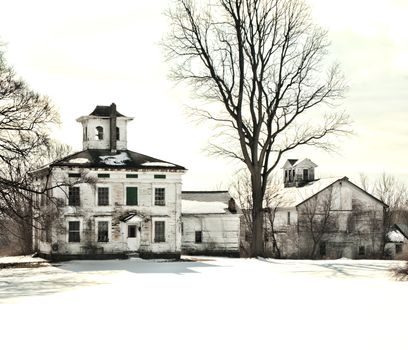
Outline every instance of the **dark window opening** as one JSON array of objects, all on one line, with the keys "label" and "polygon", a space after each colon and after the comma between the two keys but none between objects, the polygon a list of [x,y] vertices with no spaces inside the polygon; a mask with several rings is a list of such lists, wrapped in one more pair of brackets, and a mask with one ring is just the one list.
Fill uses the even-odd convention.
[{"label": "dark window opening", "polygon": [[87,127],[85,126],[83,130],[83,140],[86,141],[87,141]]},{"label": "dark window opening", "polygon": [[126,174],[126,178],[138,178],[138,174]]},{"label": "dark window opening", "polygon": [[359,246],[358,253],[358,255],[363,256],[361,255],[365,255],[365,246]]},{"label": "dark window opening", "polygon": [[78,221],[69,221],[68,233],[68,241],[71,242],[80,242],[80,222]]},{"label": "dark window opening", "polygon": [[107,221],[98,221],[98,242],[108,242],[109,240],[108,232],[109,226],[109,222]]},{"label": "dark window opening", "polygon": [[116,140],[120,140],[120,131],[119,127],[116,127]]},{"label": "dark window opening", "polygon": [[291,223],[291,213],[289,212],[287,212],[287,225],[290,225]]},{"label": "dark window opening", "polygon": [[164,206],[165,204],[165,188],[155,188],[155,200],[154,202],[156,206]]},{"label": "dark window opening", "polygon": [[137,187],[126,187],[126,205],[138,205],[138,194]]},{"label": "dark window opening", "polygon": [[308,169],[303,169],[303,179],[304,181],[308,181],[309,176],[309,172]]},{"label": "dark window opening", "polygon": [[195,231],[195,243],[202,243],[202,231]]},{"label": "dark window opening", "polygon": [[137,232],[136,225],[129,225],[128,228],[128,237],[131,238],[136,238],[137,234]]},{"label": "dark window opening", "polygon": [[70,206],[79,206],[80,204],[80,188],[78,187],[69,187],[69,199],[68,201]]},{"label": "dark window opening", "polygon": [[73,178],[79,178],[80,177],[80,173],[70,173],[69,172],[68,177]]},{"label": "dark window opening", "polygon": [[99,173],[98,176],[98,178],[110,178],[110,174],[103,173]]},{"label": "dark window opening", "polygon": [[155,177],[153,178],[158,179],[166,179],[166,175],[162,174],[157,174],[153,176]]},{"label": "dark window opening", "polygon": [[320,243],[319,248],[320,255],[321,257],[326,256],[326,244],[327,243],[324,242]]},{"label": "dark window opening", "polygon": [[101,126],[100,126],[96,127],[95,141],[96,140],[103,140],[103,127]]},{"label": "dark window opening", "polygon": [[154,224],[155,231],[154,240],[156,243],[161,242],[165,242],[165,222],[163,221],[155,221],[155,226]]},{"label": "dark window opening", "polygon": [[101,206],[108,206],[109,204],[109,188],[105,187],[98,187],[98,205]]},{"label": "dark window opening", "polygon": [[402,248],[402,244],[396,244],[395,246],[395,250],[396,254],[397,254],[401,253],[403,249]]}]

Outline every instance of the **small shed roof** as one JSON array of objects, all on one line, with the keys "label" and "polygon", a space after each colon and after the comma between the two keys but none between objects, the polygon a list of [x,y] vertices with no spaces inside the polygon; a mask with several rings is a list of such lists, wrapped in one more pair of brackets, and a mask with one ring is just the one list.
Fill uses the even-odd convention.
[{"label": "small shed roof", "polygon": [[223,214],[230,213],[229,208],[229,203],[232,198],[228,191],[182,191],[182,214]]}]

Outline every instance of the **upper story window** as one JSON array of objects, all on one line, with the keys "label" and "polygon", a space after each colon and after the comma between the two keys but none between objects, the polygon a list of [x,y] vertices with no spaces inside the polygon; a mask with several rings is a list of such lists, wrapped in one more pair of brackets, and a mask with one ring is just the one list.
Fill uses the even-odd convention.
[{"label": "upper story window", "polygon": [[98,187],[98,197],[97,202],[98,200],[98,206],[108,206],[109,204],[109,188],[107,187]]},{"label": "upper story window", "polygon": [[120,131],[119,127],[116,127],[116,140],[120,140]]},{"label": "upper story window", "polygon": [[95,140],[103,140],[103,127],[101,126],[97,126],[96,129]]},{"label": "upper story window", "polygon": [[154,204],[157,206],[165,206],[165,188],[155,188],[155,197]]},{"label": "upper story window", "polygon": [[138,204],[138,191],[137,187],[126,187],[126,205],[132,205],[137,206]]},{"label": "upper story window", "polygon": [[78,187],[69,187],[69,191],[68,204],[71,206],[79,206],[80,204],[80,188]]},{"label": "upper story window", "polygon": [[87,126],[85,126],[83,130],[83,140],[86,141],[87,141]]},{"label": "upper story window", "polygon": [[287,212],[287,225],[290,225],[291,223],[291,213],[289,212]]}]

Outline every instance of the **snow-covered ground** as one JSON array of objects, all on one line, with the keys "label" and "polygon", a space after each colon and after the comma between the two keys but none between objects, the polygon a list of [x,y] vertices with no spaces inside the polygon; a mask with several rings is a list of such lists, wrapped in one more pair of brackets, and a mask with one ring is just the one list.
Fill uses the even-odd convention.
[{"label": "snow-covered ground", "polygon": [[197,261],[175,262],[145,261],[136,258],[128,260],[94,261],[75,261],[47,267],[0,270],[0,349],[6,349],[184,349],[361,349],[368,350],[379,349],[408,350],[407,318],[408,312],[408,282],[396,282],[391,279],[387,269],[396,262],[362,260],[310,261],[204,258]]}]

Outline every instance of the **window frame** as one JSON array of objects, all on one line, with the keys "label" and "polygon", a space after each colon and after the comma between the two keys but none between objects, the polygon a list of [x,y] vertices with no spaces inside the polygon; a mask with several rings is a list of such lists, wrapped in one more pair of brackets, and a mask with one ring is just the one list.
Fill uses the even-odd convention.
[{"label": "window frame", "polygon": [[[80,206],[81,204],[81,194],[80,187],[78,186],[69,186],[68,189],[68,206]],[[71,190],[77,189],[78,191],[77,195],[78,201],[79,202],[72,203],[71,200]],[[75,198],[74,195],[72,199]]]},{"label": "window frame", "polygon": [[[110,186],[102,185],[101,186],[97,186],[96,191],[96,205],[99,207],[103,207],[110,206],[111,200]],[[99,204],[99,189],[108,189],[108,200],[107,204]]]},{"label": "window frame", "polygon": [[[111,239],[111,219],[103,218],[97,218],[99,219],[95,219],[95,234],[96,242],[99,243],[110,243]],[[107,241],[99,241],[99,223],[101,223],[102,222],[107,222]]]},{"label": "window frame", "polygon": [[[66,238],[66,242],[70,244],[76,244],[81,243],[82,231],[82,222],[81,218],[70,218],[66,220],[66,234],[67,232]],[[69,227],[71,222],[78,222],[79,224],[78,237],[79,235],[79,241],[70,241],[70,227]]]},{"label": "window frame", "polygon": [[[166,243],[167,229],[167,224],[166,220],[157,218],[159,219],[157,219],[153,220],[152,231],[152,242],[155,243]],[[156,230],[157,226],[155,226],[159,223],[163,223],[163,240],[156,240]]]},{"label": "window frame", "polygon": [[[154,187],[153,200],[153,205],[156,206],[166,206],[166,188],[164,187]],[[159,190],[163,190],[163,199],[156,199],[156,191],[158,191]]]}]

